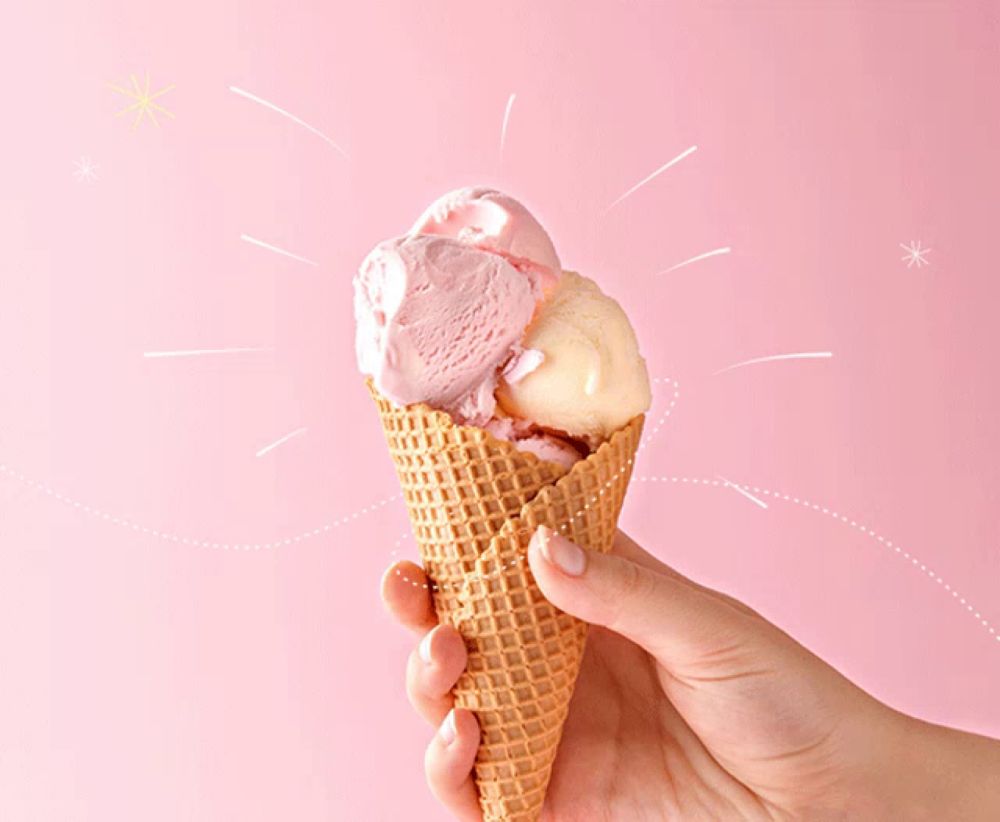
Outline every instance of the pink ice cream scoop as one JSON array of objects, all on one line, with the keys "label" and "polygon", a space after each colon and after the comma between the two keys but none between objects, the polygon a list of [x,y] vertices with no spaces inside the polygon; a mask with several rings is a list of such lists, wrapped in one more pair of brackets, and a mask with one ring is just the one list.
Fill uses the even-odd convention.
[{"label": "pink ice cream scoop", "polygon": [[460,422],[483,426],[494,414],[498,369],[511,357],[535,310],[536,298],[532,281],[504,257],[445,236],[413,235],[381,242],[365,259],[355,280],[356,350],[360,370],[373,378],[376,387],[385,397],[401,405],[424,402],[450,413]]},{"label": "pink ice cream scoop", "polygon": [[525,206],[511,196],[487,187],[466,187],[445,194],[429,206],[413,225],[410,234],[432,234],[452,237],[466,243],[504,256],[517,268],[537,278],[544,292],[548,293],[557,281],[561,272],[561,264],[551,239],[546,231]]}]

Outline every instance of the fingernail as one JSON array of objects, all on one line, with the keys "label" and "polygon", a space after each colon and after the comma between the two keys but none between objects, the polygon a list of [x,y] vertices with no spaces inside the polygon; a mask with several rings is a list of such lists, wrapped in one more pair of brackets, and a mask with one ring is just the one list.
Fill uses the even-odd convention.
[{"label": "fingernail", "polygon": [[564,573],[571,576],[580,576],[586,568],[586,554],[580,547],[556,532],[544,526],[540,526],[536,532],[535,537],[538,541],[538,546],[544,558],[558,568]]},{"label": "fingernail", "polygon": [[439,736],[445,745],[450,745],[455,739],[457,735],[457,731],[455,719],[454,708],[446,716],[439,729]]},{"label": "fingernail", "polygon": [[432,660],[431,649],[433,630],[425,635],[418,645],[418,654],[421,660],[426,664],[431,664]]}]

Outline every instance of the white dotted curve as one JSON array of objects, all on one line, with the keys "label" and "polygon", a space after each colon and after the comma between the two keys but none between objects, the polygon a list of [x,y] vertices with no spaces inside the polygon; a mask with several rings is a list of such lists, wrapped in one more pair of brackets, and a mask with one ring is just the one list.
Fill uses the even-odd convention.
[{"label": "white dotted curve", "polygon": [[[899,555],[947,591],[995,640],[1000,641],[1000,633],[972,604],[938,574],[912,554],[866,525],[832,509],[799,497],[748,484],[739,484],[727,480],[673,476],[634,476],[634,482],[664,483],[721,488],[735,488],[747,493],[759,494],[769,498],[798,505],[816,511],[848,525]],[[440,586],[435,583],[421,582],[404,575],[397,565],[394,574],[410,585],[433,591],[448,589],[446,585]],[[631,460],[614,475],[584,507],[585,511],[631,464]],[[412,534],[405,530],[396,541],[390,556],[396,558],[404,540]],[[497,575],[516,564],[523,564],[525,557],[519,554],[491,577]],[[559,526],[558,530],[565,532],[569,522]],[[582,515],[582,510],[572,517],[570,521]],[[490,578],[484,575],[483,580]],[[472,580],[479,578],[473,575]]]},{"label": "white dotted curve", "polygon": [[637,451],[637,453],[650,444],[659,432],[671,414],[675,409],[680,397],[679,382],[672,378],[662,378],[658,377],[651,380],[655,385],[663,384],[668,385],[672,391],[672,394],[667,408],[656,421],[653,427],[648,435],[644,437]]},{"label": "white dotted curve", "polygon": [[380,509],[400,498],[400,493],[386,497],[314,529],[286,538],[268,542],[248,543],[235,543],[217,542],[179,535],[158,530],[109,513],[66,496],[43,483],[26,476],[0,462],[0,473],[17,481],[85,514],[135,532],[178,544],[219,550],[250,551],[269,550],[289,546],[324,534],[354,521],[365,515]]},{"label": "white dotted curve", "polygon": [[740,484],[714,479],[667,476],[635,476],[633,481],[640,482],[683,484],[716,487],[734,487],[777,500],[797,505],[824,514],[853,528],[881,545],[892,550],[894,554],[905,560],[940,586],[982,626],[996,641],[1000,641],[1000,633],[982,614],[979,610],[938,574],[913,554],[869,527],[844,514],[806,499],[776,491],[747,484]]}]

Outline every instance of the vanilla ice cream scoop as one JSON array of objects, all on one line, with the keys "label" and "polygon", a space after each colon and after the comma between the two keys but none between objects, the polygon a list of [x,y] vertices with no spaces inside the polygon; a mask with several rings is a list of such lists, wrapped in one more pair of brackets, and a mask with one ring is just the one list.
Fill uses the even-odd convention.
[{"label": "vanilla ice cream scoop", "polygon": [[564,271],[556,290],[541,305],[520,342],[524,352],[500,379],[496,394],[502,410],[514,417],[531,421],[544,428],[565,432],[595,446],[651,406],[651,392],[645,361],[639,353],[637,339],[628,319],[618,302],[603,294],[593,281],[574,272]]}]

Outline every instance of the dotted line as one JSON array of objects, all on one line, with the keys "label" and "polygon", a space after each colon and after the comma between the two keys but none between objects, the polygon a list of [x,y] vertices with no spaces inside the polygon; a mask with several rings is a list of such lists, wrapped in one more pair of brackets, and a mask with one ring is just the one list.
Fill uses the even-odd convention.
[{"label": "dotted line", "polygon": [[668,407],[657,420],[649,434],[644,437],[637,450],[637,453],[652,442],[677,405],[680,395],[678,381],[672,378],[657,378],[652,379],[654,384],[667,384],[671,386],[673,392]]},{"label": "dotted line", "polygon": [[90,516],[130,530],[166,541],[196,547],[240,551],[258,551],[286,547],[324,534],[382,508],[401,497],[398,493],[380,500],[314,529],[284,539],[257,543],[236,543],[216,542],[164,532],[109,513],[66,496],[41,482],[28,477],[0,462],[0,473]]},{"label": "dotted line", "polygon": [[636,482],[653,482],[721,487],[735,486],[744,490],[782,501],[798,505],[821,513],[848,525],[887,548],[892,549],[893,553],[908,561],[952,596],[995,640],[1000,641],[1000,633],[969,601],[939,575],[917,557],[866,525],[855,520],[846,515],[806,499],[776,491],[746,484],[741,485],[716,479],[695,478],[671,476],[638,476],[634,478]]}]

